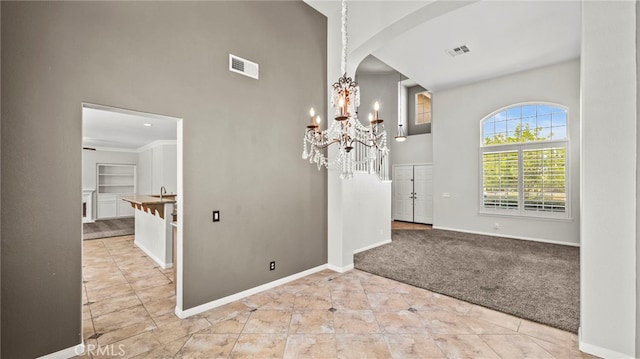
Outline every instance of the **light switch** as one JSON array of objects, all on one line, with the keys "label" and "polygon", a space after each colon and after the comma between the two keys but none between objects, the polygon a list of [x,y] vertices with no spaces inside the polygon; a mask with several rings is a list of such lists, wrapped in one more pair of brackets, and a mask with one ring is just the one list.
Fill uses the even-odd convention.
[{"label": "light switch", "polygon": [[213,211],[213,222],[217,222],[220,221],[220,215],[219,211]]}]

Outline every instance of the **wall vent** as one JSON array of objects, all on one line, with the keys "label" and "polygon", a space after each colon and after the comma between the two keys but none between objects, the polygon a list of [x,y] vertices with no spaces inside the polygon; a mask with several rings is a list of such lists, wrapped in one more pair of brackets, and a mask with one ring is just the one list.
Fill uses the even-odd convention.
[{"label": "wall vent", "polygon": [[454,57],[466,53],[470,52],[470,50],[467,45],[464,45],[451,49],[445,51],[452,57]]},{"label": "wall vent", "polygon": [[229,54],[229,70],[252,78],[259,79],[259,64],[255,63],[232,54]]}]

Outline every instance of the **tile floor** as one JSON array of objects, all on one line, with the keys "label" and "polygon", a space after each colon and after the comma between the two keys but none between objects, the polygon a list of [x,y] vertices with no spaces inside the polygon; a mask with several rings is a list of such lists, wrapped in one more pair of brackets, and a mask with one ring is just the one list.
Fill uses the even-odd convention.
[{"label": "tile floor", "polygon": [[84,242],[84,263],[83,322],[85,343],[88,350],[82,357],[157,358],[465,358],[592,358],[577,350],[577,335],[524,320],[357,270],[341,274],[326,270],[255,295],[182,320],[174,315],[175,300],[171,270],[162,270],[133,245],[133,235]]}]

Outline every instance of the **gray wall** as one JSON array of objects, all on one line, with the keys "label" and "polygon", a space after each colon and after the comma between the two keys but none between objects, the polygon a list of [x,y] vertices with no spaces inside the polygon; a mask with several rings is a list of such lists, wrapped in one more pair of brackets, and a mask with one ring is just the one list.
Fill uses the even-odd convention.
[{"label": "gray wall", "polygon": [[[409,88],[408,87],[407,103],[408,117],[408,121],[407,135],[415,135],[431,133],[432,123],[418,125],[415,124],[415,105],[416,107],[415,94],[426,91],[426,89],[421,86],[414,86]],[[432,121],[433,123],[433,96],[432,98]]]},{"label": "gray wall", "polygon": [[[79,206],[81,199],[81,102],[89,102],[183,118],[184,208],[184,310],[327,262],[327,205],[326,175],[300,159],[300,144],[309,104],[326,104],[326,19],[302,2],[291,2],[2,2],[2,118],[2,281],[2,356],[7,358],[36,357],[77,345],[81,340],[81,222]],[[261,72],[259,81],[227,71],[229,52],[259,63]],[[221,223],[211,223],[211,210],[221,210]],[[268,271],[268,261],[277,260],[277,271]]]},{"label": "gray wall", "polygon": [[[433,93],[434,113],[433,147],[434,181],[434,227],[448,229],[557,242],[578,245],[580,240],[580,66],[578,59],[550,66],[522,72],[439,92]],[[559,221],[514,217],[485,215],[478,212],[481,195],[480,169],[478,152],[480,144],[480,121],[488,114],[503,107],[529,101],[546,101],[568,106],[570,147],[569,151],[571,191],[570,196],[571,220]],[[499,223],[499,230],[494,229],[494,223]],[[449,193],[450,197],[442,197],[442,193]]]}]

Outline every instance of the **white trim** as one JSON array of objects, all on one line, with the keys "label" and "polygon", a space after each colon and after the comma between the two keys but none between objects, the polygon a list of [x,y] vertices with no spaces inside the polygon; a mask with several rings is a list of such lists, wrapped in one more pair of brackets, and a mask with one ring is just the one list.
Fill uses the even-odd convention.
[{"label": "white trim", "polygon": [[133,151],[139,153],[158,146],[167,145],[177,145],[177,140],[156,140],[138,148]]},{"label": "white trim", "polygon": [[120,152],[133,153],[137,153],[137,150],[133,148],[125,148],[107,147],[91,147],[95,149],[95,151],[114,152]]},{"label": "white trim", "polygon": [[583,342],[581,336],[579,339],[579,351],[589,354],[594,355],[598,357],[612,359],[634,359],[634,357],[605,348],[600,347],[589,343]]},{"label": "white trim", "polygon": [[327,263],[327,268],[333,271],[340,273],[344,273],[353,269],[354,269],[354,265],[353,263],[343,267],[339,267],[334,265],[328,264]]},{"label": "white trim", "polygon": [[478,216],[487,216],[509,218],[524,219],[539,220],[561,222],[573,222],[575,219],[572,217],[553,217],[547,216],[547,217],[531,215],[521,215],[514,212],[518,212],[517,210],[513,210],[514,213],[507,213],[508,210],[497,210],[493,211],[488,209],[482,209],[478,211]]},{"label": "white trim", "polygon": [[247,297],[261,292],[287,283],[312,274],[319,272],[328,268],[328,264],[324,264],[277,280],[228,296],[185,310],[181,310],[177,305],[175,309],[175,313],[179,318],[183,319],[206,311]]},{"label": "white trim", "polygon": [[577,247],[581,247],[579,243],[573,243],[542,239],[529,237],[508,235],[506,234],[500,234],[484,232],[458,229],[445,227],[434,226],[431,228],[436,229],[460,232],[473,234],[484,235],[495,237],[500,237],[512,239],[523,240],[537,242],[562,245]]},{"label": "white trim", "polygon": [[81,103],[82,108],[88,108],[93,109],[113,112],[132,115],[152,118],[156,119],[169,120],[175,121],[181,119],[176,117],[146,112],[144,112],[117,107],[102,105],[93,103],[85,102]]},{"label": "white trim", "polygon": [[384,245],[391,243],[393,241],[390,239],[388,239],[381,242],[376,243],[371,245],[360,248],[353,251],[353,254],[355,254],[368,250]]},{"label": "white trim", "polygon": [[177,203],[177,211],[178,215],[176,227],[177,227],[176,250],[175,258],[176,264],[175,280],[176,284],[176,308],[183,308],[183,269],[184,265],[183,254],[183,234],[184,212],[184,203],[183,196],[184,192],[183,161],[184,132],[183,131],[183,119],[178,119],[176,134],[177,136],[177,146],[176,150],[177,154],[177,193],[179,200]]},{"label": "white trim", "polygon": [[165,263],[162,261],[157,257],[148,249],[138,242],[138,241],[134,240],[134,244],[140,249],[148,256],[152,259],[160,266],[164,269],[168,269],[173,267],[173,263]]},{"label": "white trim", "polygon": [[84,353],[85,349],[84,341],[79,344],[72,347],[68,348],[52,353],[39,357],[37,359],[66,359],[70,358],[75,357]]}]

